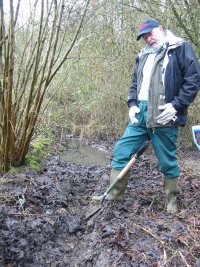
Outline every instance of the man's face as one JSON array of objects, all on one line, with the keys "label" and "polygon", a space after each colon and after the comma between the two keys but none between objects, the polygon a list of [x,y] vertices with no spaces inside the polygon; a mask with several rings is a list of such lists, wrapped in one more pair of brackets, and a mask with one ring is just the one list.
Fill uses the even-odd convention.
[{"label": "man's face", "polygon": [[160,44],[164,42],[164,32],[162,27],[155,27],[157,28],[153,28],[153,30],[151,32],[144,35],[143,38],[145,42],[149,47],[154,49],[155,48],[159,47]]}]

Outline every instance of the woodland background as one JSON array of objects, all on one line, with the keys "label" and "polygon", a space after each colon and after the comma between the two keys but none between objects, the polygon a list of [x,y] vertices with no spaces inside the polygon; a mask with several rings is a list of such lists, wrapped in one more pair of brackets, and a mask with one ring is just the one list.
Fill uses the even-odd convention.
[{"label": "woodland background", "polygon": [[[67,134],[73,134],[78,135],[82,138],[114,140],[121,136],[128,119],[128,111],[126,103],[136,56],[145,43],[136,41],[138,26],[144,19],[155,18],[166,28],[190,42],[194,49],[198,58],[200,59],[199,33],[200,19],[200,0],[153,0],[149,1],[121,0],[70,0],[51,0],[27,1],[0,0],[0,141],[0,171],[4,172],[9,170],[11,166],[20,166],[26,162],[28,153],[33,150],[42,153],[44,147],[54,140],[59,133],[61,143]],[[200,95],[190,107],[188,125],[180,131],[179,146],[192,148],[191,126],[200,123]],[[4,3],[9,4],[6,11]],[[23,15],[27,11],[29,15]]]}]

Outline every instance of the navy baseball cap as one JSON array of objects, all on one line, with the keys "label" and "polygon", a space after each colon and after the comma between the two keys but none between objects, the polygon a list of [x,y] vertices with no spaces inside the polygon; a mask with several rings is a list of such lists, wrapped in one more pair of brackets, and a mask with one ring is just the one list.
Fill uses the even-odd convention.
[{"label": "navy baseball cap", "polygon": [[153,28],[159,27],[160,25],[158,21],[151,19],[149,19],[145,21],[139,26],[139,31],[140,31],[136,39],[137,39],[137,41],[145,34],[150,32],[154,29]]}]

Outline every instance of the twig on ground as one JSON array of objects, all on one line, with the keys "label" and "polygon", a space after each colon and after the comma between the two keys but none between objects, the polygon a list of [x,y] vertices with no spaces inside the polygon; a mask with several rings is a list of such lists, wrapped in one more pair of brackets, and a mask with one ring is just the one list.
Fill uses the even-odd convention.
[{"label": "twig on ground", "polygon": [[6,173],[1,177],[0,178],[1,179],[5,178],[10,172],[11,174],[11,170]]},{"label": "twig on ground", "polygon": [[39,186],[38,185],[34,180],[33,178],[26,177],[25,180],[27,180],[34,184],[35,186]]},{"label": "twig on ground", "polygon": [[154,196],[152,201],[148,208],[148,210],[150,210],[154,202],[155,198],[155,196]]},{"label": "twig on ground", "polygon": [[165,244],[165,242],[164,242],[159,238],[148,230],[143,227],[141,227],[141,226],[134,223],[132,224],[137,227],[138,228],[139,228],[150,235],[151,236],[161,243],[162,246],[166,245]]},{"label": "twig on ground", "polygon": [[55,177],[56,183],[56,187],[58,191],[62,192],[61,188],[60,187],[59,182],[57,178],[58,177]]},{"label": "twig on ground", "polygon": [[171,261],[173,257],[175,257],[177,253],[177,251],[175,251],[175,252],[167,261],[167,255],[164,247],[164,251],[163,262],[164,260],[163,264],[159,265],[161,267],[165,266],[165,265]]},{"label": "twig on ground", "polygon": [[32,214],[34,213],[30,214],[32,213],[28,214],[24,212],[20,212],[22,213],[10,213],[7,215],[16,216],[25,216],[23,217],[28,216],[42,216],[42,215],[38,213]]},{"label": "twig on ground", "polygon": [[179,253],[184,263],[185,263],[187,267],[191,267],[187,262],[185,258],[181,252],[179,250]]}]

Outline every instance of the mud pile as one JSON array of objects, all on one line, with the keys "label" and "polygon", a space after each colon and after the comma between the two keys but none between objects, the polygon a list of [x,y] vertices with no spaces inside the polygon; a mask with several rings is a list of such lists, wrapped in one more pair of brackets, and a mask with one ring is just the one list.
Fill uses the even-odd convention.
[{"label": "mud pile", "polygon": [[[24,173],[13,175],[4,175],[0,179],[0,266],[41,267],[47,266],[56,267],[66,266],[73,267],[109,267],[120,266],[125,267],[170,266],[200,266],[200,200],[199,193],[200,187],[199,172],[187,164],[180,157],[181,173],[178,204],[181,211],[176,217],[166,213],[165,198],[162,177],[158,170],[157,162],[152,155],[148,154],[140,158],[135,167],[131,171],[131,179],[128,185],[125,201],[116,203],[105,202],[103,209],[92,217],[87,218],[90,211],[92,195],[104,193],[109,183],[110,164],[104,167],[80,165],[60,161],[57,157],[53,157],[47,161],[44,169],[37,174],[27,169]],[[193,164],[199,162],[199,153],[196,158],[192,159]]]}]

